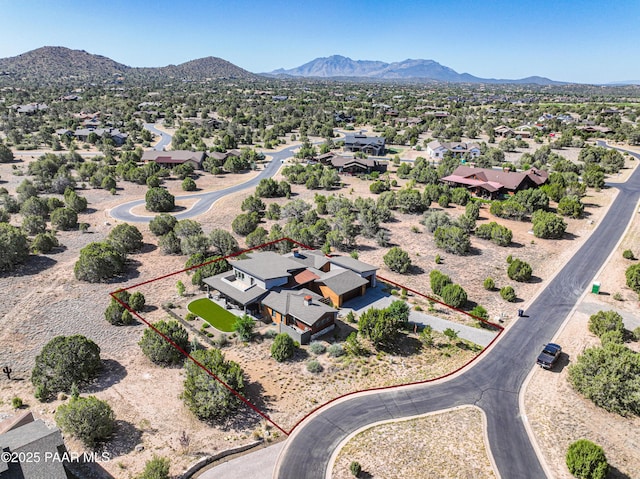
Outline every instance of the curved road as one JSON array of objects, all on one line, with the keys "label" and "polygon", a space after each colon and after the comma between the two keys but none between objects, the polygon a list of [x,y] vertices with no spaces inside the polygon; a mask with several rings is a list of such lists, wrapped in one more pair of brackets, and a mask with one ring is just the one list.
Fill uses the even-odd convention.
[{"label": "curved road", "polygon": [[160,141],[152,148],[156,151],[164,151],[166,147],[170,144],[172,140],[172,136],[156,128],[155,128],[154,124],[148,123],[144,123],[142,126],[153,134],[160,136]]},{"label": "curved road", "polygon": [[374,422],[407,417],[469,404],[482,408],[486,415],[488,436],[492,455],[501,477],[505,479],[546,477],[526,430],[519,409],[519,394],[524,381],[534,365],[541,346],[552,338],[615,246],[634,212],[640,195],[640,167],[634,172],[626,183],[614,186],[620,190],[608,213],[586,242],[532,303],[527,310],[527,316],[516,321],[502,336],[500,340],[468,369],[449,380],[399,388],[352,397],[323,408],[299,426],[289,438],[276,466],[274,477],[285,479],[322,478],[326,476],[329,459],[336,448],[349,434]]},{"label": "curved road", "polygon": [[[209,192],[203,192],[179,196],[175,199],[195,199],[198,201],[190,208],[174,215],[179,220],[193,217],[207,212],[216,201],[227,195],[249,188],[255,187],[261,179],[269,178],[275,175],[282,164],[282,161],[292,156],[293,151],[301,147],[298,145],[293,145],[277,152],[270,152],[267,154],[273,158],[258,175],[248,181],[220,190]],[[154,216],[139,216],[131,213],[131,209],[144,204],[145,199],[140,199],[121,204],[115,207],[110,211],[110,215],[114,218],[122,221],[144,223],[149,222]]]}]

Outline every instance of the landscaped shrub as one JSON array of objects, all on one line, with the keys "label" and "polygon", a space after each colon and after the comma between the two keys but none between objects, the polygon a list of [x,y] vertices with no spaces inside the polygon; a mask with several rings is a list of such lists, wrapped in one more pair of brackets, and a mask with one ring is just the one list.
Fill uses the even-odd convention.
[{"label": "landscaped shrub", "polygon": [[245,314],[241,317],[238,317],[235,321],[233,325],[234,330],[238,335],[242,341],[250,341],[253,335],[253,331],[255,327],[256,323],[249,315]]},{"label": "landscaped shrub", "polygon": [[162,236],[172,231],[178,220],[173,216],[167,213],[163,213],[154,217],[149,223],[149,227],[152,233],[156,236]]},{"label": "landscaped shrub", "polygon": [[604,452],[602,448],[596,444],[585,439],[581,439],[571,444],[568,449],[566,456],[566,464],[571,474],[580,479],[604,479],[607,477],[609,466]]},{"label": "landscaped shrub", "polygon": [[282,362],[292,357],[295,351],[295,347],[293,339],[289,335],[285,333],[279,333],[275,338],[273,343],[271,347],[271,355],[277,362]]},{"label": "landscaped shrub", "polygon": [[611,331],[619,331],[622,333],[624,329],[623,319],[621,315],[614,311],[599,311],[595,314],[590,316],[588,326],[588,330],[600,338],[605,333]]},{"label": "landscaped shrub", "polygon": [[625,272],[626,280],[626,285],[634,291],[640,295],[640,264],[630,266]]},{"label": "landscaped shrub", "polygon": [[484,307],[480,305],[476,305],[470,312],[471,315],[486,320],[490,319],[487,311]]},{"label": "landscaped shrub", "polygon": [[232,224],[232,228],[235,233],[242,236],[245,236],[255,230],[259,222],[259,216],[255,213],[244,213],[239,215],[233,220]]},{"label": "landscaped shrub", "polygon": [[505,227],[495,222],[481,225],[477,227],[475,233],[479,238],[488,239],[500,246],[507,246],[511,243],[512,237],[512,231]]},{"label": "landscaped shrub", "polygon": [[579,355],[575,363],[569,366],[569,380],[572,386],[596,405],[605,409],[623,416],[640,414],[640,383],[637,379],[640,375],[640,354],[633,351],[621,344],[611,341],[600,347],[587,348],[583,354]]},{"label": "landscaped shrub", "polygon": [[569,216],[574,218],[578,218],[582,215],[584,210],[584,206],[580,200],[576,195],[568,195],[570,196],[565,196],[559,201],[557,209],[558,214],[565,216]]},{"label": "landscaped shrub", "polygon": [[327,350],[329,356],[334,357],[339,357],[344,355],[344,349],[342,345],[338,343],[334,343],[329,346]]},{"label": "landscaped shrub", "polygon": [[[105,318],[110,324],[118,326],[125,325],[133,324],[133,317],[127,309],[118,301],[112,297],[110,303],[105,311]],[[122,291],[115,294],[124,303],[129,306],[130,297],[131,297],[130,293],[126,291]],[[124,313],[129,313],[128,315]]]},{"label": "landscaped shrub", "polygon": [[154,187],[148,190],[145,196],[146,206],[146,210],[154,212],[167,212],[172,211],[175,207],[175,197],[164,188]]},{"label": "landscaped shrub", "polygon": [[141,475],[136,478],[138,479],[170,479],[170,462],[168,458],[164,458],[160,457],[154,455],[154,457],[145,463],[145,468]]},{"label": "landscaped shrub", "polygon": [[60,405],[57,409],[55,417],[57,423],[64,432],[72,435],[79,439],[88,447],[93,447],[97,444],[106,440],[111,436],[115,426],[115,417],[112,409],[107,402],[100,400],[94,396],[84,397],[72,398],[69,403]]},{"label": "landscaped shrub", "polygon": [[535,237],[542,238],[561,238],[566,231],[567,225],[559,215],[538,209],[532,216],[533,232]]},{"label": "landscaped shrub", "polygon": [[315,359],[312,359],[307,362],[306,367],[309,372],[314,373],[318,373],[322,371],[323,369],[322,365]]},{"label": "landscaped shrub", "polygon": [[508,268],[507,273],[509,278],[515,281],[521,282],[525,282],[531,279],[532,271],[531,266],[527,263],[521,260],[516,258],[511,263]]},{"label": "landscaped shrub", "polygon": [[326,348],[324,344],[320,342],[316,341],[315,341],[310,344],[309,348],[311,352],[317,355],[323,354],[326,350]]},{"label": "landscaped shrub", "polygon": [[349,468],[351,473],[354,477],[358,477],[360,474],[362,470],[360,463],[356,461],[352,461],[350,464]]},{"label": "landscaped shrub", "polygon": [[[216,420],[224,421],[241,403],[240,399],[226,387],[211,377],[208,371],[212,373],[234,391],[243,394],[244,390],[244,384],[243,371],[239,365],[233,361],[225,360],[224,355],[217,349],[207,349],[193,352],[192,356],[199,364],[193,361],[185,362],[186,377],[184,383],[184,390],[181,396],[188,408],[200,419],[209,421]],[[200,365],[204,366],[204,370]]]},{"label": "landscaped shrub", "polygon": [[428,232],[432,233],[439,227],[451,226],[455,223],[451,216],[447,213],[442,211],[432,210],[425,213],[421,221],[423,225],[424,225]]},{"label": "landscaped shrub", "polygon": [[487,277],[483,282],[483,286],[485,290],[491,291],[495,289],[495,284],[494,280],[490,277]]},{"label": "landscaped shrub", "polygon": [[124,253],[131,253],[140,250],[143,246],[143,236],[136,226],[127,223],[123,223],[115,226],[109,233],[107,240],[108,242],[120,250]]},{"label": "landscaped shrub", "polygon": [[96,378],[102,366],[99,346],[88,338],[79,335],[71,336],[58,336],[49,341],[42,349],[39,355],[35,359],[35,364],[31,376],[31,381],[35,389],[36,398],[42,401],[49,400],[59,392],[69,392],[73,384],[80,385],[89,383]]},{"label": "landscaped shrub", "polygon": [[440,296],[444,287],[447,285],[452,283],[450,277],[444,274],[437,270],[432,270],[430,273],[430,286],[434,294],[438,295]]},{"label": "landscaped shrub", "polygon": [[[154,363],[164,366],[183,363],[185,357],[176,347],[151,328],[146,328],[140,341],[139,344],[144,354]],[[188,353],[190,349],[190,345],[187,332],[181,324],[174,320],[166,321],[162,320],[153,324],[155,328],[179,347],[183,350]]]},{"label": "landscaped shrub", "polygon": [[443,249],[451,254],[462,255],[468,252],[470,248],[470,242],[469,235],[458,226],[451,226],[449,227],[438,227],[434,233],[434,238],[436,246]]},{"label": "landscaped shrub", "polygon": [[405,273],[411,266],[411,261],[408,253],[400,248],[398,247],[393,247],[383,256],[383,260],[386,266],[393,271],[400,273]]},{"label": "landscaped shrub", "polygon": [[503,299],[509,302],[514,302],[517,298],[515,291],[512,286],[504,286],[504,287],[500,289],[500,294]]},{"label": "landscaped shrub", "polygon": [[107,242],[92,242],[80,250],[80,257],[73,268],[76,279],[93,283],[109,279],[123,272],[125,267],[125,254],[114,246]]},{"label": "landscaped shrub", "polygon": [[460,285],[456,284],[447,284],[442,290],[441,296],[443,300],[443,302],[450,306],[457,308],[461,308],[466,304],[467,300],[467,293]]},{"label": "landscaped shrub", "polygon": [[632,251],[628,249],[624,251],[623,252],[623,257],[624,259],[633,260],[635,259],[635,257]]}]

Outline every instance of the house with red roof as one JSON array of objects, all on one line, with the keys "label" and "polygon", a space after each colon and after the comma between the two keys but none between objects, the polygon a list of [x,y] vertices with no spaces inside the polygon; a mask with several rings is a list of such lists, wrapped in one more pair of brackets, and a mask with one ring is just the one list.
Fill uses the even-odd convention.
[{"label": "house with red roof", "polygon": [[531,188],[536,188],[544,184],[548,179],[548,172],[534,168],[521,172],[516,172],[473,167],[464,165],[458,167],[451,174],[440,179],[440,181],[453,187],[464,187],[468,189],[475,195],[481,197],[495,198],[514,194],[518,191]]}]

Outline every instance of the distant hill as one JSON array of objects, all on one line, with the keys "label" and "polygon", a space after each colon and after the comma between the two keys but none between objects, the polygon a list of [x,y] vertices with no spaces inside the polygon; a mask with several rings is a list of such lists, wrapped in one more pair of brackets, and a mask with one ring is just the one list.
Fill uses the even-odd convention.
[{"label": "distant hill", "polygon": [[192,80],[199,80],[209,78],[231,78],[246,79],[255,78],[255,75],[220,58],[210,57],[194,60],[178,65],[154,68],[135,68],[121,64],[104,56],[92,54],[82,50],[74,50],[63,47],[50,47],[46,46],[14,57],[0,59],[0,71],[6,79],[28,81],[53,82],[74,79],[93,81],[111,79],[115,76],[128,78],[155,77],[168,77]]},{"label": "distant hill", "polygon": [[535,76],[515,80],[501,79],[488,79],[476,77],[467,73],[458,73],[452,69],[432,60],[408,59],[400,62],[386,63],[381,61],[355,60],[339,55],[335,55],[328,57],[318,58],[298,67],[286,70],[281,68],[272,72],[268,75],[277,76],[310,77],[328,78],[333,77],[344,77],[392,80],[426,80],[459,83],[513,83],[546,85],[563,84],[543,77]]},{"label": "distant hill", "polygon": [[107,77],[112,75],[125,73],[130,67],[116,62],[106,57],[89,53],[83,50],[73,50],[63,47],[55,47],[45,46],[14,57],[0,59],[0,70],[16,78],[40,77],[45,78],[52,76],[61,77],[79,77],[84,78]]},{"label": "distant hill", "polygon": [[228,78],[251,79],[257,76],[223,59],[211,56],[190,61],[177,65],[172,65],[149,70],[154,70],[164,75],[180,78],[200,79],[211,78]]}]

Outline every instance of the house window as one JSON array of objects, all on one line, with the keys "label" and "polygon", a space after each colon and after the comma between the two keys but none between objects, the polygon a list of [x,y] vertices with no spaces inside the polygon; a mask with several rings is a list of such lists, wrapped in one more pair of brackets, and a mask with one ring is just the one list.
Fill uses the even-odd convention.
[{"label": "house window", "polygon": [[276,319],[277,315],[277,312],[276,311],[272,309],[271,311],[271,315],[272,319]]}]

